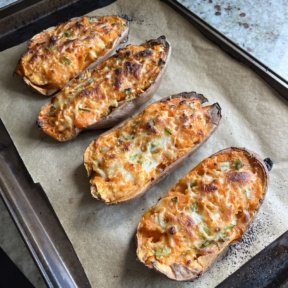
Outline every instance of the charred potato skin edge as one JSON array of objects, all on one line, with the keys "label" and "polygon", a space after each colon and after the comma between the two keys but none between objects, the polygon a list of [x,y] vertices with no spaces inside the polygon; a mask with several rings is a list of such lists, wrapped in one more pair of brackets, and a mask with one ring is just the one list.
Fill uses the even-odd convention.
[{"label": "charred potato skin edge", "polygon": [[[233,151],[243,151],[247,156],[251,160],[257,165],[262,168],[263,176],[263,185],[264,183],[263,190],[264,192],[263,197],[260,201],[260,204],[257,210],[255,210],[254,217],[250,219],[250,220],[247,224],[245,232],[242,235],[242,237],[233,241],[219,245],[219,252],[217,256],[213,259],[209,261],[204,269],[198,273],[193,273],[193,271],[189,271],[195,276],[191,277],[175,277],[175,274],[170,273],[168,274],[158,268],[156,263],[153,263],[153,267],[146,265],[138,256],[138,247],[140,247],[140,241],[138,238],[138,233],[140,226],[140,221],[137,227],[136,237],[137,255],[137,260],[141,262],[150,269],[153,269],[159,273],[163,274],[169,278],[169,279],[181,282],[191,282],[197,279],[211,267],[227,250],[230,246],[239,242],[250,227],[256,216],[266,196],[268,188],[269,180],[269,172],[265,163],[262,157],[256,153],[253,152],[245,148],[235,147],[231,147],[229,148],[223,149],[211,155],[198,163],[200,163],[206,159],[215,156],[224,152],[229,153]],[[153,206],[148,209],[149,211]],[[156,203],[154,206],[158,204]]]},{"label": "charred potato skin edge", "polygon": [[[73,78],[68,81],[61,89],[46,89],[40,86],[38,86],[34,84],[25,76],[22,73],[20,62],[25,53],[29,50],[27,48],[26,50],[22,55],[19,60],[15,70],[14,73],[15,74],[22,78],[28,87],[44,96],[51,96],[55,94],[59,91],[61,90],[74,79],[82,73],[83,71],[79,73]],[[90,69],[95,67],[99,64],[104,61],[112,55],[119,47],[119,45],[123,44],[127,42],[129,37],[129,21],[121,16],[126,22],[127,23],[127,27],[120,37],[115,41],[112,47],[109,52],[102,56],[88,66],[85,70]],[[49,32],[47,31],[52,30],[57,26],[52,26],[34,35],[27,43],[27,47],[29,47],[29,43],[33,40],[33,38],[44,32]],[[74,17],[67,21],[68,22],[73,20],[77,20],[82,18],[80,17]],[[97,19],[103,16],[92,16],[89,18],[93,18]],[[57,24],[60,25],[61,23]]]},{"label": "charred potato skin edge", "polygon": [[[171,165],[166,168],[162,172],[159,177],[153,180],[135,195],[128,198],[119,199],[118,201],[108,202],[103,201],[105,204],[112,205],[133,200],[140,197],[146,192],[153,186],[161,181],[169,174],[174,172],[178,168],[182,165],[182,163],[186,158],[191,156],[201,145],[205,143],[214,132],[217,128],[221,119],[221,106],[217,103],[212,104],[211,115],[211,120],[215,126],[211,132],[204,141],[195,146],[192,150],[180,158]],[[208,101],[202,94],[198,94],[195,92],[184,92],[177,94],[163,98],[150,104],[160,103],[175,98],[191,99],[192,98],[200,99],[203,105]],[[132,120],[129,118],[124,121],[101,135],[100,137],[105,135],[125,125],[128,121]],[[93,142],[98,140],[98,137],[97,140],[92,141],[85,151],[84,156],[84,165],[88,173],[88,169],[86,166],[85,161],[86,157],[86,153],[88,154],[89,147]],[[99,200],[103,200],[96,196],[93,192],[92,185],[91,188],[91,193],[93,197]],[[140,111],[139,114],[144,111],[146,107]],[[90,177],[89,173],[88,175],[89,179]],[[217,119],[215,118],[217,114]]]}]

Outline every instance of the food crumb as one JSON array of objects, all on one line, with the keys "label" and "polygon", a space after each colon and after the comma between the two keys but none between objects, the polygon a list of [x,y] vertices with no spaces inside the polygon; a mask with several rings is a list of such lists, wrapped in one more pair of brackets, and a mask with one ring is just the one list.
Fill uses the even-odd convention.
[{"label": "food crumb", "polygon": [[247,29],[251,26],[247,23],[238,22],[238,25],[241,26],[242,26],[246,29]]},{"label": "food crumb", "polygon": [[225,8],[223,9],[228,12],[232,10],[232,7],[229,3],[228,6]]},{"label": "food crumb", "polygon": [[121,14],[120,16],[125,19],[129,21],[130,22],[136,22],[136,23],[141,25],[142,23],[143,25],[144,20],[143,18],[139,18],[134,16],[130,16],[126,14]]}]

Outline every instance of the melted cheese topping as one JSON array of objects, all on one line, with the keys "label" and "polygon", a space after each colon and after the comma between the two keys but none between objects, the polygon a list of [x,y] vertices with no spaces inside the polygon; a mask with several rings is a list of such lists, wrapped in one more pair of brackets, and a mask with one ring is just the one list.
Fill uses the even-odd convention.
[{"label": "melted cheese topping", "polygon": [[133,198],[155,179],[157,179],[169,166],[192,150],[195,146],[203,141],[211,132],[214,128],[210,118],[210,113],[211,106],[202,107],[201,101],[196,98],[187,98],[179,97],[152,104],[141,113],[131,119],[122,126],[99,138],[90,145],[85,154],[85,165],[88,172],[91,177],[92,192],[96,198],[99,198],[108,203],[123,201],[126,199]]},{"label": "melted cheese topping", "polygon": [[65,141],[71,139],[77,135],[79,131],[89,127],[103,119],[124,101],[128,102],[142,95],[156,80],[164,66],[168,53],[167,49],[162,42],[152,40],[142,45],[130,45],[125,48],[120,50],[116,55],[111,57],[92,70],[87,70],[67,85],[51,100],[51,104],[44,107],[40,113],[38,121],[44,132],[60,141]]},{"label": "melted cheese topping", "polygon": [[18,66],[18,74],[27,78],[33,84],[48,89],[57,91],[63,87],[66,83],[77,75],[100,57],[110,52],[116,42],[127,28],[127,21],[121,17],[113,16],[97,17],[83,17],[79,19],[75,19],[46,30],[32,38],[27,51],[22,57]]},{"label": "melted cheese topping", "polygon": [[163,198],[153,207],[145,213],[139,225],[137,235],[139,245],[137,252],[139,259],[149,267],[161,267],[162,271],[166,270],[168,275],[170,270],[177,276],[177,267],[185,267],[199,275],[206,268],[207,262],[200,261],[202,256],[216,258],[223,245],[241,238],[251,220],[258,209],[264,196],[265,188],[263,169],[260,165],[251,160],[244,151],[237,150],[227,153],[227,151],[211,157],[205,160],[183,178],[169,191],[168,195]]}]

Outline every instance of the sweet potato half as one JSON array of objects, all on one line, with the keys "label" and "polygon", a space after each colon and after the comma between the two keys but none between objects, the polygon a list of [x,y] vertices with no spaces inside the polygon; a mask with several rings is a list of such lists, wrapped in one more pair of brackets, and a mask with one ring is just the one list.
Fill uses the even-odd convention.
[{"label": "sweet potato half", "polygon": [[268,183],[268,173],[265,163],[258,155],[245,149],[237,148],[228,148],[217,153],[204,160],[179,181],[159,202],[144,214],[138,226],[137,233],[137,256],[147,267],[152,268],[164,274],[169,278],[180,281],[190,281],[200,276],[218,257],[227,247],[236,242],[241,238],[253,220],[264,198]]},{"label": "sweet potato half", "polygon": [[128,21],[118,16],[113,16],[89,17],[85,16],[80,18],[74,18],[67,22],[54,27],[51,27],[34,36],[28,44],[28,50],[21,58],[16,68],[16,73],[22,77],[26,84],[41,94],[48,96],[63,88],[65,84],[89,66],[94,66],[102,61],[112,54],[119,44],[126,41],[128,37],[129,25]]},{"label": "sweet potato half", "polygon": [[118,126],[103,134],[96,140],[92,142],[86,150],[84,157],[84,163],[88,174],[90,178],[91,192],[94,197],[103,201],[107,204],[114,204],[132,199],[142,194],[168,174],[176,169],[178,165],[207,139],[217,127],[221,117],[221,110],[219,104],[203,105],[207,100],[204,96],[194,92],[177,94],[161,100],[150,105],[142,112],[123,122]]},{"label": "sweet potato half", "polygon": [[109,58],[93,69],[88,69],[74,79],[52,98],[50,103],[43,107],[38,117],[38,125],[42,128],[45,133],[59,141],[67,141],[73,139],[84,129],[99,129],[111,127],[118,123],[132,113],[141,105],[150,99],[157,88],[166,69],[170,56],[171,48],[165,37],[163,36],[140,45],[130,45],[120,50],[113,56]]}]

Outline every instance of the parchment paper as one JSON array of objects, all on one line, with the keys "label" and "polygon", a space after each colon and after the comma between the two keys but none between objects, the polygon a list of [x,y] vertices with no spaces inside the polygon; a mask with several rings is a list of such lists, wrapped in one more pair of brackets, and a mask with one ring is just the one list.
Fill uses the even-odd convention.
[{"label": "parchment paper", "polygon": [[161,1],[138,1],[121,0],[109,6],[89,14],[93,15],[116,14],[126,14],[132,17],[130,39],[130,43],[141,43],[146,40],[165,34],[173,47],[172,58],[165,77],[153,100],[176,93],[193,90],[204,94],[211,102],[218,101],[223,109],[223,117],[221,125],[214,135],[189,159],[184,162],[183,166],[149,191],[142,197],[131,202],[115,206],[106,206],[90,197],[88,181],[82,162],[83,152],[90,142],[98,136],[99,132],[87,132],[82,134],[74,141],[67,143],[57,143],[43,134],[34,123],[40,107],[49,100],[30,91],[18,77],[11,76],[19,57],[25,50],[25,43],[1,53],[0,58],[1,101],[0,114],[15,143],[18,150],[35,182],[40,182],[45,190],[84,267],[93,287],[175,287],[176,283],[149,269],[136,260],[135,233],[137,225],[144,211],[157,202],[179,178],[183,176],[200,161],[219,150],[231,146],[247,147],[265,157],[271,157],[275,164],[271,173],[269,189],[266,199],[252,227],[242,242],[228,250],[227,254],[193,284],[180,282],[176,287],[213,287],[288,229],[288,205],[287,182],[288,158],[287,150],[288,106],[276,93],[248,68],[232,59],[202,36],[192,25]]}]

